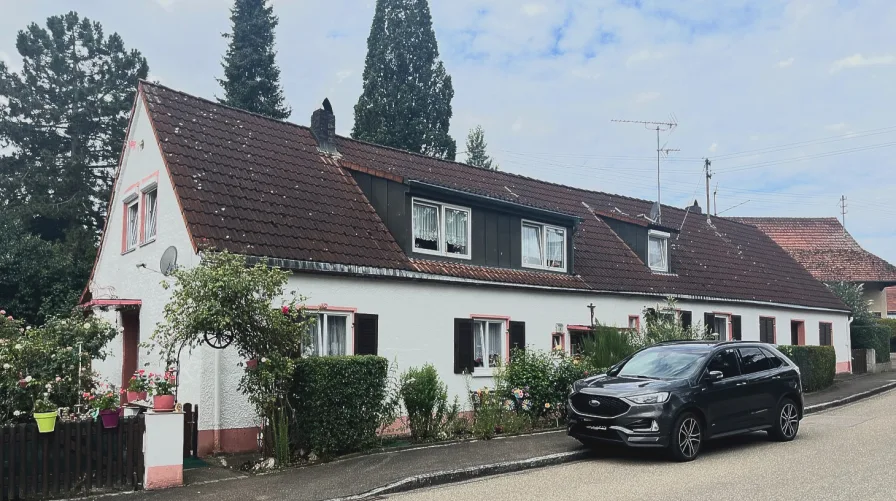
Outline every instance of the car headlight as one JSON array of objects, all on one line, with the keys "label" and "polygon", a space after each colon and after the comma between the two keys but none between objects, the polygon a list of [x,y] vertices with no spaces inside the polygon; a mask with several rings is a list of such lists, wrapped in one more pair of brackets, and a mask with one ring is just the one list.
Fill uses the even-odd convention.
[{"label": "car headlight", "polygon": [[658,392],[656,393],[645,394],[626,397],[625,398],[630,401],[636,404],[654,404],[663,403],[667,401],[669,397],[669,392]]}]

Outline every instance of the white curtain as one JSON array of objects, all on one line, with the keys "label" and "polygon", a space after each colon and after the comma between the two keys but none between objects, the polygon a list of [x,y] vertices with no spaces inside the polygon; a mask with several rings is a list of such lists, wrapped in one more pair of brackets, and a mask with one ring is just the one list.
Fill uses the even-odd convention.
[{"label": "white curtain", "polygon": [[322,335],[325,323],[324,319],[324,315],[318,315],[315,324],[311,327],[310,346],[310,350],[311,354],[317,356],[321,355]]},{"label": "white curtain", "polygon": [[564,255],[563,251],[564,245],[564,232],[558,229],[548,228],[546,231],[546,239],[547,263],[549,267],[558,268],[563,268],[564,264]]},{"label": "white curtain", "polygon": [[485,338],[484,334],[485,322],[474,322],[474,367],[480,367],[484,365],[483,359],[485,359],[484,352],[484,348]]},{"label": "white curtain", "polygon": [[138,237],[138,206],[136,203],[128,207],[128,235],[127,246],[129,249],[136,246]]},{"label": "white curtain", "polygon": [[436,207],[419,204],[414,204],[413,209],[413,225],[414,239],[438,244],[439,229],[438,210]]},{"label": "white curtain", "polygon": [[155,237],[156,233],[157,207],[157,191],[153,191],[146,194],[145,200],[146,206],[146,225],[144,229],[144,238],[149,239]]},{"label": "white curtain", "polygon": [[648,258],[650,267],[656,269],[665,270],[667,269],[666,256],[666,239],[650,237],[649,241]]},{"label": "white curtain", "polygon": [[347,317],[343,316],[328,316],[327,320],[328,342],[328,355],[335,356],[339,356],[346,355],[346,323]]},{"label": "white curtain", "polygon": [[453,252],[464,254],[467,252],[468,214],[466,211],[461,211],[448,208],[445,211],[445,238],[448,245],[453,246]]},{"label": "white curtain", "polygon": [[522,258],[524,264],[535,265],[539,266],[543,264],[542,255],[542,243],[541,227],[535,226],[523,225],[522,230],[522,248],[523,254]]},{"label": "white curtain", "polygon": [[490,367],[494,367],[498,365],[501,359],[502,338],[503,336],[502,328],[503,324],[498,322],[490,322],[488,325],[488,342],[489,364]]}]

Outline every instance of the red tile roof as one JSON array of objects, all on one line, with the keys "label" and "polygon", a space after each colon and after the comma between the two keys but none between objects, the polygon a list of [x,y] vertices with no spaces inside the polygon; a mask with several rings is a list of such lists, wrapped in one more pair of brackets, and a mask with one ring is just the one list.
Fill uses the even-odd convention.
[{"label": "red tile roof", "polygon": [[837,218],[776,218],[734,218],[741,222],[754,225],[768,235],[779,245],[789,253],[819,280],[826,281],[842,280],[856,282],[896,282],[896,267],[877,256],[863,249],[844,228]]},{"label": "red tile roof", "polygon": [[896,314],[896,286],[892,287],[886,288],[887,300],[887,309],[888,313]]},{"label": "red tile roof", "polygon": [[[649,201],[564,186],[504,172],[490,171],[339,137],[336,145],[343,158],[337,161],[320,154],[310,129],[237,110],[143,81],[141,87],[192,236],[222,248],[254,256],[393,269],[494,282],[603,291],[734,299],[845,310],[843,304],[764,234],[753,227],[717,217],[710,226],[704,217],[671,207],[663,207],[663,225],[682,230],[671,238],[673,274],[654,274],[603,221],[599,213],[627,215],[637,221],[651,210]],[[382,176],[418,181],[580,217],[583,221],[574,237],[574,275],[532,271],[488,268],[460,263],[410,259],[405,255],[346,169],[360,170]]]}]

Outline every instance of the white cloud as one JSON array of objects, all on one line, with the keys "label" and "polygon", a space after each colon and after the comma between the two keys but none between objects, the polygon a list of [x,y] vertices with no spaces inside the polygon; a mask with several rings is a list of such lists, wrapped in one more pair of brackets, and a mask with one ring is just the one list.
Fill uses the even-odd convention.
[{"label": "white cloud", "polygon": [[165,10],[170,12],[174,10],[173,9],[174,4],[178,2],[178,0],[155,0],[155,2]]},{"label": "white cloud", "polygon": [[709,148],[709,152],[712,153],[716,152],[718,147],[718,144],[714,142],[714,143],[711,144]]},{"label": "white cloud", "polygon": [[522,10],[525,14],[531,17],[537,16],[546,13],[548,9],[545,5],[536,3],[528,3],[522,6]]},{"label": "white cloud", "polygon": [[521,131],[523,127],[522,119],[521,118],[517,118],[514,122],[511,127],[512,131],[516,133],[517,132]]},{"label": "white cloud", "polygon": [[660,93],[656,91],[649,91],[640,93],[635,96],[635,103],[641,104],[655,100],[660,97]]},{"label": "white cloud", "polygon": [[845,69],[869,66],[890,65],[896,64],[896,56],[892,55],[885,55],[866,57],[859,52],[853,55],[836,61],[831,65],[830,72],[835,73]]},{"label": "white cloud", "polygon": [[353,70],[341,70],[336,73],[337,83],[341,83],[348,78],[353,74]]},{"label": "white cloud", "polygon": [[842,130],[846,127],[846,123],[842,122],[839,123],[831,124],[825,126],[825,129],[829,131],[838,131]]},{"label": "white cloud", "polygon": [[629,56],[626,62],[626,66],[630,66],[629,67],[638,63],[662,58],[663,54],[659,52],[652,52],[646,49],[643,49],[639,51],[634,53]]},{"label": "white cloud", "polygon": [[790,58],[783,60],[779,61],[776,65],[780,68],[787,68],[793,65],[795,58],[791,57]]},{"label": "white cloud", "polygon": [[601,77],[601,73],[596,71],[591,71],[585,68],[576,68],[571,71],[571,75],[577,78],[588,80],[597,80]]}]

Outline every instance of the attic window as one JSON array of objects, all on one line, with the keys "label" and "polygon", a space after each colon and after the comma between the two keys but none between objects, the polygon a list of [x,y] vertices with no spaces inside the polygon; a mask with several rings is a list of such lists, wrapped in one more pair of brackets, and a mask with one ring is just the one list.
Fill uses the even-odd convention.
[{"label": "attic window", "polygon": [[138,203],[135,199],[135,201],[126,206],[126,225],[125,252],[135,248],[138,242],[139,210]]},{"label": "attic window", "polygon": [[471,231],[470,218],[471,212],[469,208],[453,206],[417,199],[413,199],[412,219],[414,246],[414,252],[470,259],[470,251]]},{"label": "attic window", "polygon": [[557,271],[566,271],[566,229],[527,221],[522,221],[522,267],[539,268]]},{"label": "attic window", "polygon": [[648,264],[651,270],[661,272],[669,272],[669,263],[668,242],[670,235],[669,233],[661,232],[650,230],[648,236]]}]

